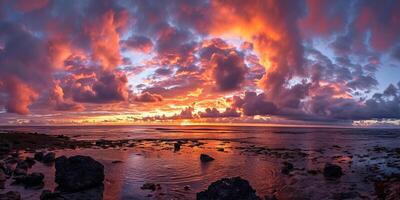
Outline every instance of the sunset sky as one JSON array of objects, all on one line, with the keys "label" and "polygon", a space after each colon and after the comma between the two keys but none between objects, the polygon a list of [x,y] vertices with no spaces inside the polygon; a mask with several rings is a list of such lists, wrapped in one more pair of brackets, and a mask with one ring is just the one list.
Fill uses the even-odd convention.
[{"label": "sunset sky", "polygon": [[245,0],[215,1],[197,0],[115,1],[93,0],[0,0],[0,125],[25,124],[29,125],[108,124],[144,124],[241,123],[322,125],[400,125],[400,1],[381,0],[325,0]]}]

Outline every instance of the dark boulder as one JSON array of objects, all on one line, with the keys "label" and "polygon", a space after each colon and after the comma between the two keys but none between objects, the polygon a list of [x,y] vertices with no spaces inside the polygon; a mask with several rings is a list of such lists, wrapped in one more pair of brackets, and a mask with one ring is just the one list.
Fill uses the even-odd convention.
[{"label": "dark boulder", "polygon": [[4,169],[0,169],[0,189],[5,189],[5,181],[7,180],[7,176],[3,170]]},{"label": "dark boulder", "polygon": [[21,196],[19,192],[13,191],[9,191],[9,192],[1,194],[0,195],[0,200],[21,200]]},{"label": "dark boulder", "polygon": [[201,154],[200,156],[200,160],[203,162],[209,162],[214,160],[214,158],[206,154]]},{"label": "dark boulder", "polygon": [[44,163],[49,164],[54,162],[55,160],[55,156],[57,155],[53,152],[48,152],[47,154],[43,156],[42,161]]},{"label": "dark boulder", "polygon": [[55,178],[55,182],[59,185],[58,189],[62,191],[80,191],[89,188],[97,186],[102,185],[104,178],[104,166],[100,163],[92,158],[91,157],[78,155],[79,156],[73,156],[68,158],[64,156],[58,157],[55,162],[56,173]]},{"label": "dark boulder", "polygon": [[44,157],[44,153],[40,151],[41,152],[36,152],[34,155],[34,159],[38,161],[42,161],[43,157]]},{"label": "dark boulder", "polygon": [[181,146],[182,143],[179,141],[175,143],[174,144],[174,151],[176,152],[180,150]]},{"label": "dark boulder", "polygon": [[283,162],[283,166],[281,170],[282,173],[287,175],[288,174],[292,171],[293,171],[294,167],[292,163],[287,162]]},{"label": "dark boulder", "polygon": [[13,183],[17,184],[21,184],[28,188],[32,187],[36,187],[40,188],[44,186],[44,181],[43,183],[44,175],[41,173],[32,173],[32,174],[16,176],[13,178],[15,182]]},{"label": "dark boulder", "polygon": [[34,158],[30,157],[26,157],[25,160],[26,163],[28,164],[29,168],[33,166],[36,162]]},{"label": "dark boulder", "polygon": [[248,181],[243,179],[239,177],[232,178],[224,178],[213,183],[204,191],[197,193],[196,198],[198,200],[232,200],[236,199],[245,200],[258,200],[262,199],[256,195],[256,191],[251,187]]},{"label": "dark boulder", "polygon": [[49,190],[43,190],[40,196],[40,200],[56,200],[61,199],[61,195],[60,192],[52,192]]},{"label": "dark boulder", "polygon": [[21,162],[18,162],[15,169],[13,174],[15,175],[13,176],[27,175],[27,172],[29,167],[28,163],[24,161],[19,161]]},{"label": "dark boulder", "polygon": [[327,163],[324,168],[324,169],[323,173],[326,178],[331,178],[336,179],[334,178],[339,178],[343,175],[342,168],[340,166],[333,164]]}]

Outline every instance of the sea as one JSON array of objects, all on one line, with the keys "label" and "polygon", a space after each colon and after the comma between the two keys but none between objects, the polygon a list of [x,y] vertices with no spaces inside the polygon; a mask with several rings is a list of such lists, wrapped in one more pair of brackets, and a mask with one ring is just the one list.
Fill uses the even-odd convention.
[{"label": "sea", "polygon": [[[2,126],[0,130],[44,133],[51,135],[64,135],[77,140],[117,140],[132,139],[140,142],[134,147],[97,148],[66,150],[56,150],[56,155],[88,155],[102,163],[105,167],[106,176],[103,194],[104,199],[196,199],[196,193],[204,190],[213,182],[222,178],[239,176],[247,180],[260,197],[275,196],[279,199],[339,199],[346,195],[354,199],[375,199],[374,180],[393,174],[400,173],[399,157],[393,157],[389,151],[400,147],[400,129],[337,128],[327,127],[278,127],[256,126],[169,126],[154,125],[150,126]],[[57,186],[54,182],[55,167],[38,163],[30,170],[45,173],[45,189],[54,190]],[[342,166],[344,174],[340,179],[329,180],[324,177],[322,171],[327,162]],[[42,190],[31,190],[27,192],[19,186],[12,186],[14,190],[22,191],[23,199],[38,199]],[[172,144],[179,140],[201,142],[202,145],[194,145],[190,142],[184,143],[179,151],[174,151]],[[140,187],[146,183],[153,183],[161,185],[156,191],[144,190]],[[291,162],[295,168],[288,174],[282,173],[283,162]],[[199,158],[200,154],[207,154],[216,159],[212,162],[202,163]]]}]

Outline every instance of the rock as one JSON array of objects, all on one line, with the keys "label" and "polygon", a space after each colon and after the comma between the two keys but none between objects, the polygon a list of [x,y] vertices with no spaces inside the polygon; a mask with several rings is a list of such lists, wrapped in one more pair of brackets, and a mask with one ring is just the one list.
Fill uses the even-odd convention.
[{"label": "rock", "polygon": [[33,166],[36,162],[35,162],[34,158],[30,157],[26,157],[25,160],[26,163],[28,164],[29,168]]},{"label": "rock", "polygon": [[8,164],[14,164],[19,162],[19,159],[15,157],[7,157],[9,158],[5,159],[5,162]]},{"label": "rock", "polygon": [[267,194],[267,197],[266,195],[264,199],[267,200],[278,200],[275,195],[269,196]]},{"label": "rock", "polygon": [[11,191],[8,192],[3,194],[0,194],[0,200],[21,200],[21,196],[19,192]]},{"label": "rock", "polygon": [[12,150],[12,146],[11,144],[7,142],[8,143],[4,143],[0,144],[0,155],[3,154],[7,154]]},{"label": "rock", "polygon": [[141,188],[143,190],[150,190],[155,191],[156,189],[156,184],[152,183],[146,183],[142,185]]},{"label": "rock", "polygon": [[294,169],[294,167],[292,163],[287,162],[283,162],[283,166],[281,170],[282,173],[287,175],[288,174]]},{"label": "rock", "polygon": [[324,168],[324,169],[323,173],[326,178],[339,178],[343,175],[342,170],[343,169],[339,166],[334,164],[327,163]]},{"label": "rock", "polygon": [[235,177],[233,178],[224,178],[213,183],[204,191],[197,193],[196,198],[198,200],[231,200],[235,199],[246,200],[262,200],[256,194],[256,192],[250,185],[248,181],[243,179],[239,177]]},{"label": "rock", "polygon": [[351,192],[347,192],[335,193],[333,194],[332,199],[337,200],[351,199],[355,199],[361,195],[356,191],[349,191]]},{"label": "rock", "polygon": [[6,175],[2,169],[0,169],[0,189],[5,189],[5,181],[7,180],[7,176]]},{"label": "rock", "polygon": [[400,195],[400,175],[396,175],[383,179],[385,180],[375,182],[374,187],[375,185],[375,191],[377,195],[380,199],[391,200],[398,200]]},{"label": "rock", "polygon": [[200,160],[203,162],[209,162],[214,160],[214,158],[206,154],[201,154],[200,156]]},{"label": "rock", "polygon": [[42,161],[43,157],[44,157],[44,153],[42,152],[36,152],[34,155],[34,159],[38,161]]},{"label": "rock", "polygon": [[6,176],[6,178],[10,177],[12,175],[13,171],[10,164],[9,164],[4,163],[0,164],[0,171],[2,171]]},{"label": "rock", "polygon": [[224,152],[224,148],[217,148],[217,151]]},{"label": "rock", "polygon": [[54,162],[55,160],[55,156],[57,155],[53,152],[48,152],[47,154],[43,156],[42,161],[44,163],[49,164]]},{"label": "rock", "polygon": [[42,191],[40,198],[40,200],[103,200],[103,195],[104,187],[102,186],[97,186],[99,187],[91,188],[86,190],[75,192],[62,192],[58,191],[52,192],[50,190],[46,190]]},{"label": "rock", "polygon": [[181,146],[182,143],[179,141],[175,143],[174,144],[174,151],[176,152],[180,150]]},{"label": "rock", "polygon": [[31,187],[36,187],[40,188],[44,186],[43,179],[44,179],[44,175],[41,173],[36,173],[37,172],[27,175],[16,176],[12,179],[14,179],[16,184],[22,184],[26,187],[28,188]]},{"label": "rock", "polygon": [[43,190],[40,196],[40,200],[55,200],[60,198],[61,196],[60,192],[52,192],[49,190]]},{"label": "rock", "polygon": [[318,171],[316,170],[307,170],[307,173],[314,175],[318,174]]},{"label": "rock", "polygon": [[116,160],[111,162],[114,164],[121,163],[124,161]]},{"label": "rock", "polygon": [[14,172],[13,173],[14,176],[27,175],[27,169],[21,168],[15,168]]},{"label": "rock", "polygon": [[184,187],[185,192],[186,191],[187,191],[191,190],[190,186],[186,185]]},{"label": "rock", "polygon": [[58,185],[61,191],[80,191],[89,188],[97,186],[102,185],[104,178],[104,166],[100,163],[92,158],[88,156],[83,156],[79,155],[77,156],[73,156],[68,158],[64,156],[58,157],[55,162],[56,173],[55,177],[55,181]]}]

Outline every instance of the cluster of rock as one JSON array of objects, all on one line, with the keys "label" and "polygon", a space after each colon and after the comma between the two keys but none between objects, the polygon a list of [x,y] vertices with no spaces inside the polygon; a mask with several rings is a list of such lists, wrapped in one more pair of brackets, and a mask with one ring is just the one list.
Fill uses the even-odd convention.
[{"label": "cluster of rock", "polygon": [[[45,174],[36,172],[28,173],[30,168],[37,162],[41,162],[47,165],[55,163],[56,174],[55,175],[55,181],[58,185],[57,189],[53,192],[48,190],[44,190],[39,198],[42,200],[56,200],[67,199],[72,200],[85,199],[98,200],[103,199],[104,166],[102,164],[87,156],[73,156],[68,158],[64,156],[56,158],[56,154],[53,152],[46,153],[41,151],[35,153],[33,157],[27,157],[21,160],[18,153],[14,153],[0,162],[0,189],[4,189],[6,180],[12,178],[13,180],[12,184],[22,185],[26,188],[37,189],[43,188]],[[0,194],[0,200],[17,200],[21,199],[21,195],[17,192],[11,191],[6,193]]]},{"label": "cluster of rock", "polygon": [[[13,181],[12,184],[21,185],[27,188],[35,189],[39,189],[43,188],[44,184],[43,179],[44,181],[44,174],[38,172],[28,173],[29,169],[38,161],[40,162],[44,162],[48,164],[54,162],[54,159],[51,159],[51,157],[55,157],[55,153],[51,152],[44,154],[42,151],[41,153],[45,155],[43,156],[39,160],[36,154],[33,158],[31,157],[26,157],[25,159],[21,159],[18,152],[13,152],[15,153],[10,153],[10,155],[0,162],[0,189],[5,189],[5,183],[7,179],[12,178]],[[10,200],[19,199],[21,195],[17,192],[10,191],[10,192],[4,194],[0,194],[0,199]],[[12,166],[15,165],[15,168]]]}]

